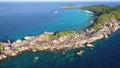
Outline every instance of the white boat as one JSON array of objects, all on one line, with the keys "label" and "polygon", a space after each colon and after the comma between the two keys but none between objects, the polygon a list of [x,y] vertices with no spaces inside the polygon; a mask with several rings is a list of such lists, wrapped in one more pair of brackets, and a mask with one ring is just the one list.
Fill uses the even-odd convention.
[{"label": "white boat", "polygon": [[57,11],[53,12],[56,14],[59,12]]}]

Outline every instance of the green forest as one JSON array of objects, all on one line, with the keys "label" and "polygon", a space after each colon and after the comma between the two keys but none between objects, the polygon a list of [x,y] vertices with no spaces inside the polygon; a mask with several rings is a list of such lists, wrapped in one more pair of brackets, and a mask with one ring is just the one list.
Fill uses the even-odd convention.
[{"label": "green forest", "polygon": [[80,9],[84,10],[88,10],[94,12],[95,15],[99,17],[97,18],[96,18],[95,22],[96,22],[93,26],[92,28],[96,29],[94,30],[98,30],[102,27],[99,27],[106,22],[111,22],[111,20],[116,19],[116,20],[120,20],[120,6],[114,7],[110,7],[106,5],[102,4],[98,5],[90,6],[83,7]]}]

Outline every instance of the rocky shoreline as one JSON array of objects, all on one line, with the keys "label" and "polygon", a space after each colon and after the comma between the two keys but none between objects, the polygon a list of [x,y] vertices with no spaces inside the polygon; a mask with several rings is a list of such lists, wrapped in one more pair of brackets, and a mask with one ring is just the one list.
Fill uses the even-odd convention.
[{"label": "rocky shoreline", "polygon": [[[84,47],[86,43],[88,47],[94,47],[91,43],[99,39],[105,38],[109,38],[108,37],[111,33],[117,31],[115,30],[119,29],[120,25],[119,27],[120,22],[117,20],[114,19],[110,22],[105,22],[102,27],[99,31],[96,31],[93,29],[91,27],[80,32],[77,32],[68,36],[62,37],[58,39],[54,40],[49,39],[45,34],[55,34],[50,32],[46,32],[40,35],[35,36],[25,37],[24,40],[20,40],[20,39],[15,41],[11,43],[10,41],[6,42],[1,42],[1,45],[4,47],[1,49],[0,60],[1,60],[6,58],[10,56],[15,56],[20,53],[27,50],[32,50],[34,52],[38,50],[48,50],[52,51],[64,49],[69,49],[83,47]],[[82,53],[77,53],[80,54]]]}]

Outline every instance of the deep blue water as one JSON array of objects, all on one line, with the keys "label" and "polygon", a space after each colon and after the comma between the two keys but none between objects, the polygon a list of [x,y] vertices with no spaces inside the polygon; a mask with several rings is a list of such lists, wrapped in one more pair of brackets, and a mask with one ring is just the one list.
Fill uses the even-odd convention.
[{"label": "deep blue water", "polygon": [[[44,6],[44,12],[45,13],[43,13],[39,15],[38,13],[42,13],[43,9],[37,10],[42,7],[36,7],[36,10],[32,10],[32,12],[31,9],[35,8],[34,6],[42,5],[45,6],[45,4],[35,3],[27,3],[26,9],[25,7],[26,3],[1,3],[0,6],[5,7],[0,9],[1,12],[0,17],[0,31],[2,38],[1,40],[10,39],[17,39],[27,35],[35,35],[39,33],[41,33],[45,31],[59,31],[72,29],[77,31],[87,26],[88,25],[87,21],[89,20],[89,14],[79,11],[76,9],[61,9],[57,7],[59,7],[66,4],[70,4],[68,3],[57,3],[57,5],[51,8],[52,5],[56,5],[53,3],[52,2],[50,8],[49,9],[47,5],[46,10]],[[77,56],[76,53],[77,52],[82,49],[79,49],[81,48],[69,50],[64,53],[63,55],[61,51],[57,52],[42,51],[34,52],[34,53],[29,51],[23,52],[23,53],[19,55],[14,57],[10,57],[7,59],[0,61],[0,68],[120,68],[120,41],[120,28],[119,30],[111,34],[109,38],[105,39],[99,40],[93,43],[95,45],[94,49],[84,48],[83,50],[85,51],[83,55],[81,56]],[[78,6],[98,4],[100,3],[95,3],[88,2],[90,3],[74,3],[77,4]],[[110,2],[106,3],[102,2],[103,3],[112,6],[120,5],[120,3],[114,3]],[[35,64],[34,59],[36,56],[40,58],[39,59],[38,62],[36,62]],[[57,15],[53,13],[56,9],[58,12],[58,14]],[[14,13],[14,9],[15,11],[16,9],[17,13]],[[2,13],[2,9],[4,9],[5,10]],[[51,11],[46,11],[47,9]],[[34,13],[33,12],[33,11],[37,13],[36,14]],[[1,23],[2,21],[6,23]],[[19,8],[18,7],[23,7],[23,8]],[[28,13],[28,11],[31,11],[31,12]],[[15,22],[18,22],[16,25]],[[51,24],[55,24],[56,25],[51,25]],[[16,31],[19,31],[17,34]],[[24,6],[20,6],[21,4]],[[23,9],[25,9],[25,11],[24,12]],[[18,8],[12,8],[15,7],[16,7]],[[4,8],[6,8],[10,8],[8,9],[7,9]],[[23,10],[21,11],[17,11],[20,10]],[[52,8],[53,10],[53,11],[51,10]],[[42,14],[44,15],[42,16],[41,16]],[[35,32],[32,31],[36,30],[35,31]],[[20,36],[20,37],[17,36],[21,35]],[[17,5],[19,6],[15,6],[16,5]],[[4,15],[6,14],[7,16]],[[86,19],[83,18],[88,18]],[[80,21],[83,20],[85,21]],[[20,23],[23,22],[25,23]],[[57,23],[60,22],[59,24]],[[5,30],[7,31],[2,31]],[[9,14],[8,12],[9,10]],[[50,16],[49,14],[50,12]],[[5,37],[4,35],[5,33]]]},{"label": "deep blue water", "polygon": [[[24,52],[21,54],[17,56],[13,57],[9,57],[9,58],[4,60],[0,62],[0,68],[120,68],[120,41],[119,43],[120,37],[120,29],[114,33],[112,33],[108,39],[105,39],[99,40],[93,43],[95,45],[94,49],[85,48],[82,50],[86,51],[81,56],[77,56],[76,53],[77,52],[82,49],[79,49],[81,48],[69,50],[64,53],[66,54],[62,54],[62,52],[60,51],[54,52],[44,51],[32,52],[28,51]],[[38,62],[34,62],[34,58],[36,57],[40,57],[39,58]]]},{"label": "deep blue water", "polygon": [[[79,31],[85,27],[89,24],[88,22],[90,19],[90,14],[83,11],[80,11],[78,8],[74,9],[62,9],[61,7],[65,5],[64,3],[0,3],[0,39],[1,41],[10,40],[14,41],[12,40],[20,39],[26,36],[28,36],[40,34],[46,31],[51,32],[67,30],[74,30]],[[56,14],[53,12],[58,11],[58,13]]]},{"label": "deep blue water", "polygon": [[[94,3],[86,2],[88,3],[83,2],[79,3],[81,2],[50,2],[52,3],[47,2],[43,3],[38,2],[33,3],[27,2],[20,2],[22,3],[17,2],[11,3],[1,2],[0,5],[0,41],[4,41],[8,40],[15,41],[13,40],[24,38],[26,36],[28,36],[40,34],[46,31],[53,32],[57,31],[70,30],[74,30],[79,31],[86,27],[89,23],[88,22],[90,19],[90,14],[87,13],[79,10],[80,7],[84,6],[97,4],[101,4],[100,2],[92,2]],[[61,6],[66,5],[68,4],[75,4],[77,7],[74,9],[62,9]],[[108,4],[106,5],[113,6],[113,7],[120,4],[118,3],[106,3],[102,2],[102,4]],[[53,13],[56,11],[58,11],[58,13],[56,14]]]}]

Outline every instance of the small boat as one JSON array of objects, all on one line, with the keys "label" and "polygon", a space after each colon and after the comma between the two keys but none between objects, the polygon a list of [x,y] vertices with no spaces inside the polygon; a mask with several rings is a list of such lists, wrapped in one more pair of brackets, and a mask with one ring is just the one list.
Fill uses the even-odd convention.
[{"label": "small boat", "polygon": [[57,11],[53,12],[56,14],[59,12]]}]

